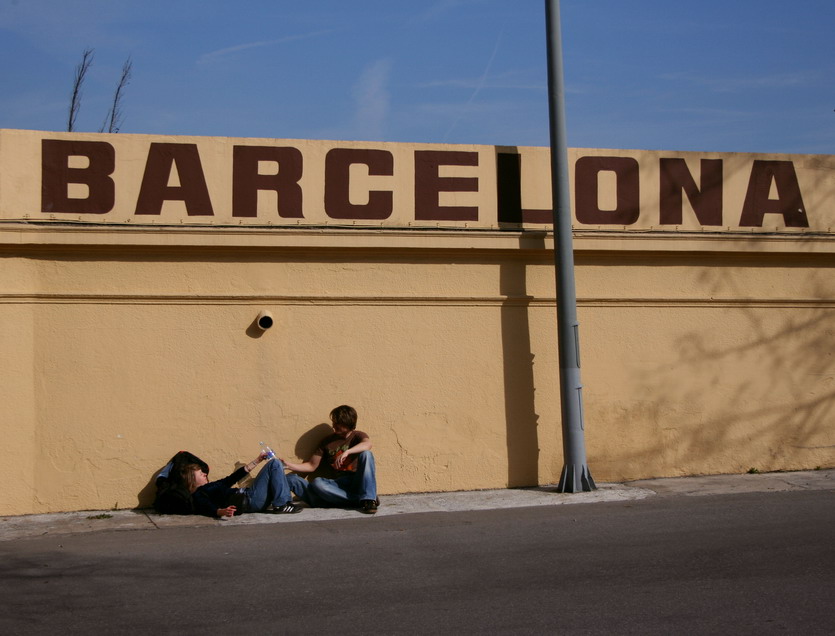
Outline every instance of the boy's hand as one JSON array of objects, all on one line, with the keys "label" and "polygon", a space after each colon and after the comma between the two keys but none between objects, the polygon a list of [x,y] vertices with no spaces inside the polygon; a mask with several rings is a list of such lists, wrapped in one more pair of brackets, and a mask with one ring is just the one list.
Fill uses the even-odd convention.
[{"label": "boy's hand", "polygon": [[340,469],[350,461],[349,456],[345,451],[343,453],[336,457],[334,463],[335,468]]},{"label": "boy's hand", "polygon": [[217,511],[217,516],[222,518],[225,517],[233,517],[236,511],[236,507],[233,505],[225,508],[219,508]]}]

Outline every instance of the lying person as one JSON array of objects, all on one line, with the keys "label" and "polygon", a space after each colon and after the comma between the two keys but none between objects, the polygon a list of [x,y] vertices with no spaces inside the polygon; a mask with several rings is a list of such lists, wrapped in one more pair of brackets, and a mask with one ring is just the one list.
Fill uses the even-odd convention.
[{"label": "lying person", "polygon": [[194,512],[211,517],[230,517],[244,513],[261,512],[276,514],[292,514],[301,512],[302,508],[291,503],[292,495],[285,473],[284,464],[277,458],[271,460],[257,475],[252,485],[245,488],[235,488],[234,485],[241,480],[259,464],[269,458],[267,451],[261,453],[251,462],[239,468],[225,478],[209,482],[207,473],[198,464],[190,464],[185,467],[183,477],[187,488],[191,495]]}]

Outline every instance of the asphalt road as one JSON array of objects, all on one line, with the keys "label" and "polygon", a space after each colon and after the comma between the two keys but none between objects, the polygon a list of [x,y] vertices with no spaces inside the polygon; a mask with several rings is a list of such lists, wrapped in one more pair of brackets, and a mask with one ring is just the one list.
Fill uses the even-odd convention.
[{"label": "asphalt road", "polygon": [[174,528],[156,531],[101,532],[23,539],[0,543],[0,634],[193,633],[216,631],[287,634],[316,633],[353,634],[835,634],[835,490],[803,492],[750,493],[703,497],[669,496],[619,502],[464,512],[448,512],[282,524]]}]

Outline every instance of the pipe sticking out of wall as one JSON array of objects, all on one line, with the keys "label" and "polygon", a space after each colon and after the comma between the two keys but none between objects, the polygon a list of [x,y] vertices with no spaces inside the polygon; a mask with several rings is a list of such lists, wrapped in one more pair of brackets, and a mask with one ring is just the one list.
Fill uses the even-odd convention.
[{"label": "pipe sticking out of wall", "polygon": [[272,327],[274,323],[274,319],[271,313],[267,310],[262,310],[258,315],[256,321],[256,325],[261,331],[265,331]]}]

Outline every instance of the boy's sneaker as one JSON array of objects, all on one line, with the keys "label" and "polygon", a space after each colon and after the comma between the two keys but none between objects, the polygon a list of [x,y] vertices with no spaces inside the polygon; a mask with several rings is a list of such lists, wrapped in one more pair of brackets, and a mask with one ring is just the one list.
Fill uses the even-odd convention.
[{"label": "boy's sneaker", "polygon": [[374,500],[361,500],[360,505],[359,511],[365,514],[376,514],[379,504],[379,498]]},{"label": "boy's sneaker", "polygon": [[272,514],[291,514],[300,513],[303,509],[303,507],[290,503],[284,505],[278,506],[273,506],[265,511]]}]

